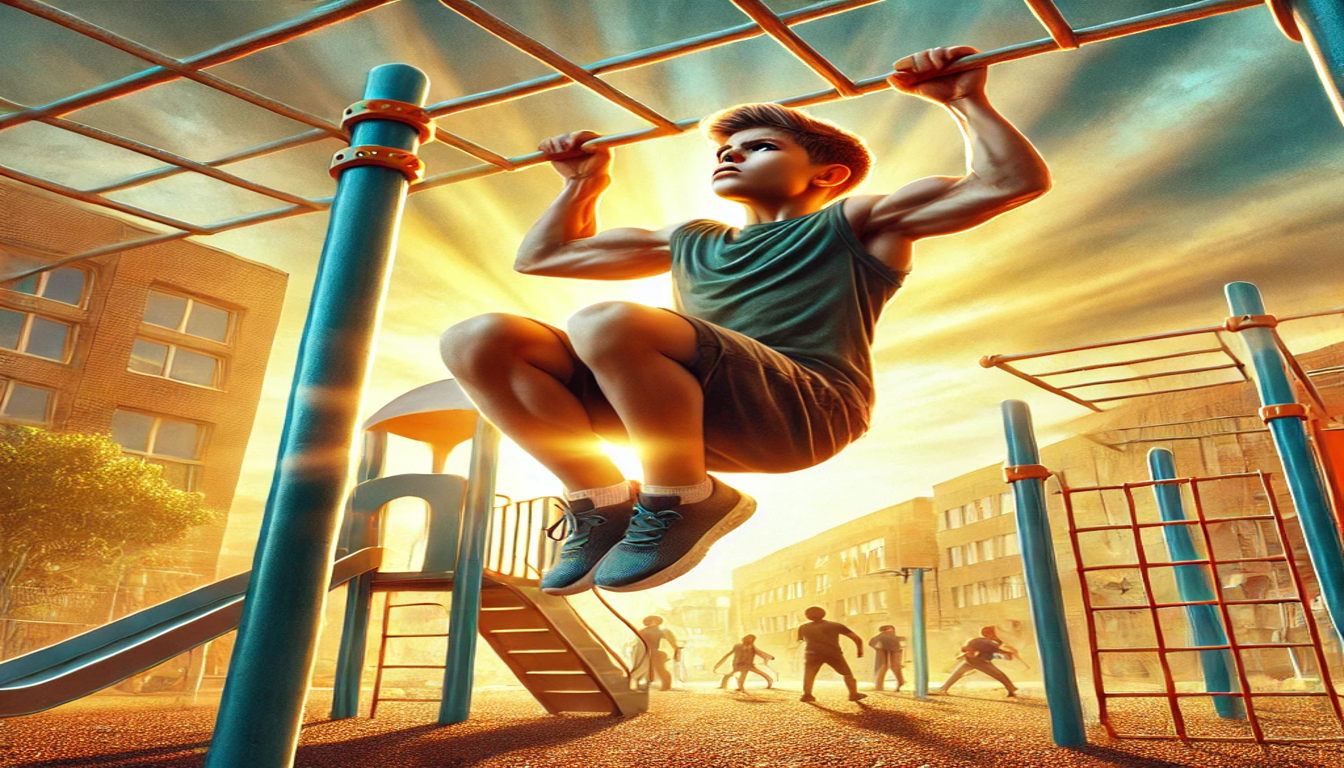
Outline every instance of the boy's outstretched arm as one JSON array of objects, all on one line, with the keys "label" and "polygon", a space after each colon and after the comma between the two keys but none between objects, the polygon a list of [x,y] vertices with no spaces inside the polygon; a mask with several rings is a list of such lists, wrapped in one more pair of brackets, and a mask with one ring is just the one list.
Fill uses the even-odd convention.
[{"label": "boy's outstretched arm", "polygon": [[535,275],[607,280],[635,279],[664,273],[670,268],[670,238],[677,225],[654,231],[637,228],[618,228],[598,233],[597,207],[600,197],[610,185],[611,150],[607,148],[585,149],[582,144],[599,136],[592,131],[581,131],[545,140],[538,148],[545,154],[553,156],[552,165],[566,182],[562,191],[525,236],[519,248],[514,267],[518,272]]},{"label": "boy's outstretched arm", "polygon": [[901,250],[901,245],[918,239],[968,230],[1044,194],[1051,186],[1049,171],[1042,157],[1025,137],[991,105],[985,93],[986,69],[980,68],[949,75],[939,75],[955,61],[979,51],[968,46],[927,50],[898,62],[889,81],[895,89],[946,107],[964,134],[968,157],[968,172],[962,177],[930,177],[913,182],[888,195],[860,196],[846,208],[857,215],[856,228],[865,242],[874,237],[886,240],[884,250]]}]

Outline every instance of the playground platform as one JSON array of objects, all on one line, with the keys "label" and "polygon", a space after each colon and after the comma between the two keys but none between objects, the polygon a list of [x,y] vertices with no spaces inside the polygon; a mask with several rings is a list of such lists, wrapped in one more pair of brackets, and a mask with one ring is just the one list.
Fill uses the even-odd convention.
[{"label": "playground platform", "polygon": [[[312,692],[294,766],[318,768],[454,768],[556,768],[581,765],[585,768],[765,768],[775,766],[833,766],[841,768],[976,766],[1219,766],[1344,766],[1344,744],[1270,745],[1201,743],[1190,747],[1174,741],[1111,741],[1094,719],[1088,723],[1089,745],[1072,751],[1052,745],[1042,689],[1028,684],[1022,701],[1004,700],[1001,690],[967,683],[964,693],[917,702],[909,694],[873,693],[859,705],[847,701],[839,683],[818,684],[816,705],[803,704],[786,680],[783,689],[739,694],[700,684],[651,696],[649,711],[638,716],[550,715],[522,688],[477,689],[469,721],[449,726],[432,725],[434,706],[421,704],[386,705],[375,719],[328,720],[330,691]],[[97,695],[32,716],[0,721],[0,765],[27,768],[123,767],[194,768],[203,764],[218,703],[203,695],[195,705],[176,696]]]}]

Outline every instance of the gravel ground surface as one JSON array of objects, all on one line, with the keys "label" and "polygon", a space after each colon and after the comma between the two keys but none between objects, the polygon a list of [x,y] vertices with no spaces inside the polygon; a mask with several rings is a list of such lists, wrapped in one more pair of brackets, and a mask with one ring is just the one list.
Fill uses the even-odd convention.
[{"label": "gravel ground surface", "polygon": [[[1088,728],[1091,745],[1079,750],[1056,749],[1050,741],[1047,712],[1039,692],[1026,689],[1024,700],[1004,700],[1001,691],[968,689],[965,694],[916,702],[909,694],[873,693],[861,703],[849,703],[839,684],[818,685],[816,704],[799,703],[797,689],[751,690],[744,694],[704,687],[653,694],[650,712],[636,717],[548,716],[520,689],[479,690],[475,695],[471,722],[447,727],[433,726],[436,706],[419,704],[383,704],[378,719],[325,720],[330,692],[314,691],[295,766],[319,768],[400,768],[474,766],[482,768],[618,767],[659,768],[770,768],[774,766],[834,766],[844,768],[895,768],[925,766],[1236,766],[1344,766],[1344,744],[1269,746],[1206,743],[1189,746],[1173,741],[1109,740],[1099,725]],[[171,696],[98,695],[31,717],[0,721],[0,766],[47,768],[66,766],[192,768],[202,765],[217,701],[190,704]]]}]

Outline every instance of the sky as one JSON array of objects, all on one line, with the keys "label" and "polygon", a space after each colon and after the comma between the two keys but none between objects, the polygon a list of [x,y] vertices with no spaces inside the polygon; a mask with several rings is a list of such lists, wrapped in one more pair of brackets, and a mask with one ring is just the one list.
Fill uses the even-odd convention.
[{"label": "sky", "polygon": [[[1259,284],[1272,313],[1289,314],[1340,306],[1344,137],[1303,48],[1282,36],[1263,6],[1223,16],[993,67],[987,88],[992,102],[1034,142],[1051,166],[1055,187],[1047,196],[972,231],[917,244],[914,271],[881,318],[874,351],[879,398],[870,433],[835,458],[801,473],[727,477],[759,500],[757,515],[715,547],[700,568],[667,588],[727,588],[733,568],[858,516],[924,494],[935,484],[1004,459],[998,403],[1014,397],[1031,403],[1042,444],[1063,438],[1084,410],[977,362],[982,355],[1032,351],[1219,323],[1227,313],[1221,286],[1237,279]],[[669,306],[669,281],[590,282],[518,275],[510,269],[518,241],[562,185],[545,166],[416,193],[407,204],[363,414],[411,388],[447,377],[437,352],[439,333],[460,320],[486,312],[516,312],[559,325],[580,306],[611,299]],[[429,74],[431,104],[548,72],[432,0],[405,0],[212,70],[213,74],[328,118],[361,96],[364,72],[380,63],[404,61]],[[247,568],[270,483],[298,340],[326,225],[326,214],[313,214],[199,240],[291,274],[287,300],[226,538],[222,572]],[[1045,36],[1018,0],[890,0],[794,29],[854,80],[885,74],[893,61],[928,46],[968,44],[985,50]],[[747,19],[726,0],[480,0],[481,6],[582,64],[742,23]],[[605,78],[674,120],[695,117],[735,103],[772,100],[823,89],[824,83],[770,40],[759,38]],[[205,160],[295,132],[294,124],[191,83],[176,82],[72,113],[69,117]],[[613,184],[600,206],[601,225],[655,227],[696,217],[741,224],[741,209],[711,195],[712,149],[694,132],[618,149]],[[959,175],[966,169],[962,140],[946,112],[906,95],[885,92],[810,109],[865,137],[877,159],[858,193],[884,193],[925,175]],[[318,6],[301,0],[56,0],[52,4],[172,56],[183,58]],[[42,104],[143,69],[139,60],[10,8],[0,6],[0,97],[23,105]],[[444,117],[440,126],[506,155],[524,155],[546,136],[584,128],[606,133],[642,128],[639,119],[573,86],[533,97]],[[0,163],[76,186],[91,186],[157,166],[156,162],[34,123],[0,132]],[[213,181],[180,177],[115,194],[114,198],[207,223],[273,207],[269,201]],[[328,141],[227,167],[248,178],[314,197],[333,193],[326,162],[339,143]],[[523,453],[505,444],[497,490],[518,499],[556,493],[559,484]],[[1172,0],[1057,1],[1075,28],[1177,5]],[[432,144],[422,153],[432,174],[477,163],[451,148]],[[393,459],[402,471],[426,471],[428,459],[409,446],[397,445]],[[1303,343],[1339,341],[1339,327],[1311,326]],[[399,513],[397,530],[407,534],[414,512]],[[805,3],[771,0],[779,13]]]}]

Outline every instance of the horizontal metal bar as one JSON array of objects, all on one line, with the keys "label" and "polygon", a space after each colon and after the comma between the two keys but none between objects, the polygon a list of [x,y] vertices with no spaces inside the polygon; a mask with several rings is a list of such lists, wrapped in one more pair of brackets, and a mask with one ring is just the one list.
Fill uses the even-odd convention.
[{"label": "horizontal metal bar", "polygon": [[428,637],[441,638],[445,638],[449,637],[449,633],[422,633],[420,634],[388,634],[383,636],[389,639],[414,638],[424,638]]},{"label": "horizontal metal bar", "polygon": [[1134,563],[1130,564],[1110,564],[1090,566],[1084,566],[1081,571],[1121,570],[1168,567],[1174,567],[1190,565],[1229,565],[1252,562],[1286,562],[1286,558],[1282,556],[1268,556],[1264,557],[1241,558],[1224,560],[1220,558],[1215,564],[1206,558],[1200,559],[1164,562],[1149,562],[1145,564]]},{"label": "horizontal metal bar", "polygon": [[[313,12],[229,42],[183,60],[174,59],[37,0],[3,0],[4,3],[151,62],[157,66],[90,90],[15,114],[0,116],[0,129],[45,116],[57,116],[139,91],[160,83],[184,77],[192,79],[214,88],[225,82],[201,71],[282,43],[317,29],[335,24],[395,0],[354,0],[317,9]],[[303,123],[316,119],[282,103],[255,95],[272,105],[257,104],[268,109],[277,105],[306,118],[290,117]],[[233,88],[244,90],[239,86],[227,84]]]},{"label": "horizontal metal bar", "polygon": [[1254,600],[1225,600],[1220,603],[1215,600],[1151,604],[1147,603],[1132,605],[1117,606],[1113,605],[1101,606],[1094,606],[1089,610],[1098,611],[1143,610],[1180,608],[1198,605],[1249,605],[1302,603],[1301,598],[1263,598]]},{"label": "horizontal metal bar", "polygon": [[773,39],[830,84],[842,96],[848,98],[861,95],[854,82],[843,73],[836,66],[807,43],[760,0],[730,0],[735,6],[750,18]]},{"label": "horizontal metal bar", "polygon": [[1235,363],[1228,364],[1172,371],[1165,371],[1132,377],[1090,382],[1060,387],[1064,390],[1078,389],[1077,388],[1138,381],[1177,375],[1201,373],[1238,367]]},{"label": "horizontal metal bar", "polygon": [[[1131,530],[1136,527],[1140,529],[1184,525],[1199,525],[1205,522],[1195,518],[1189,519],[1131,524],[1121,524],[1101,526],[1093,526],[1074,529],[1076,533],[1084,533],[1100,531]],[[1208,518],[1207,523],[1217,523],[1232,522],[1244,520],[1273,520],[1278,519],[1273,515],[1244,515],[1242,516]]]},{"label": "horizontal metal bar", "polygon": [[1162,355],[1083,366],[1055,371],[1032,374],[1041,377],[1060,375],[1095,370],[1104,368],[1117,367],[1202,354],[1219,353],[1223,351],[1220,347],[1188,351]]},{"label": "horizontal metal bar", "polygon": [[375,700],[380,703],[387,702],[409,702],[432,703],[437,703],[441,702],[441,699],[407,698],[389,698],[379,697]]},{"label": "horizontal metal bar", "polygon": [[[103,207],[197,235],[208,234],[208,229],[200,226],[169,217],[144,209],[115,201],[26,173],[0,164],[0,175],[38,188],[76,200],[98,206]],[[38,271],[45,271],[45,266]],[[4,276],[5,280],[12,279]]]},{"label": "horizontal metal bar", "polygon": [[601,80],[549,47],[542,44],[469,0],[439,0],[446,6],[506,43],[549,66],[605,99],[625,109],[669,133],[675,133],[677,129],[672,121],[611,85]]},{"label": "horizontal metal bar", "polygon": [[1131,395],[1115,396],[1103,398],[1096,398],[1091,401],[1094,403],[1111,402],[1121,400],[1132,399],[1138,397],[1143,397],[1197,390],[1211,387],[1224,386],[1239,382],[1220,382],[1218,383],[1201,385],[1190,387],[1176,388],[1165,390],[1159,390],[1151,392],[1139,393]]},{"label": "horizontal metal bar", "polygon": [[[1221,696],[1241,697],[1246,694],[1253,697],[1270,696],[1297,697],[1308,696],[1329,696],[1329,692],[1323,691],[1268,691],[1258,692],[1254,691],[1244,694],[1240,691],[1234,692],[1151,692],[1102,692],[1103,696],[1122,698],[1155,697],[1177,697],[1181,698]],[[1192,740],[1206,740],[1199,737],[1191,737]],[[1297,739],[1283,743],[1299,743]],[[1339,739],[1331,739],[1326,741],[1344,740],[1344,736]]]},{"label": "horizontal metal bar", "polygon": [[1062,49],[1073,49],[1080,46],[1072,28],[1059,10],[1051,0],[1025,0],[1032,13],[1045,28],[1057,45]]},{"label": "horizontal metal bar", "polygon": [[1112,442],[1102,441],[1111,446],[1160,442],[1167,442],[1202,439],[1229,435],[1252,434],[1269,433],[1268,427],[1248,430],[1233,430],[1193,435],[1173,436],[1150,438],[1141,438]]},{"label": "horizontal metal bar", "polygon": [[1197,482],[1204,482],[1263,477],[1263,472],[1242,472],[1211,476],[1194,477],[1139,481],[1114,485],[1068,488],[1064,491],[1070,494],[1074,493],[1113,490],[1123,490],[1127,488],[1144,488],[1159,485],[1182,485]]},{"label": "horizontal metal bar", "polygon": [[[1102,648],[1096,648],[1096,652],[1117,653],[1135,652],[1154,653],[1165,653],[1216,650],[1234,650],[1231,644],[1222,644],[1220,645],[1210,645],[1179,647],[1166,646],[1162,647]],[[1306,647],[1314,647],[1313,643],[1261,643],[1243,644],[1237,643],[1235,650]]]},{"label": "horizontal metal bar", "polygon": [[402,665],[382,664],[379,666],[383,669],[446,669],[445,665]]},{"label": "horizontal metal bar", "polygon": [[[326,131],[311,130],[306,132],[245,149],[203,164],[212,167],[218,167],[264,156],[331,138]],[[137,186],[184,172],[181,168],[172,167],[153,170],[131,176],[87,191],[95,193],[103,193]]]}]

